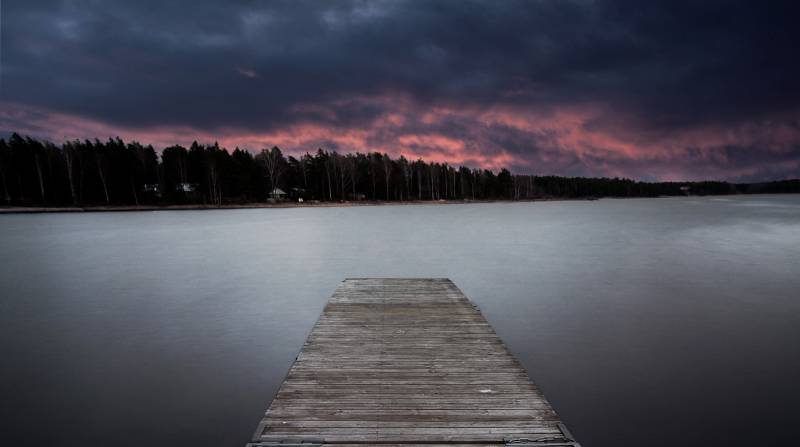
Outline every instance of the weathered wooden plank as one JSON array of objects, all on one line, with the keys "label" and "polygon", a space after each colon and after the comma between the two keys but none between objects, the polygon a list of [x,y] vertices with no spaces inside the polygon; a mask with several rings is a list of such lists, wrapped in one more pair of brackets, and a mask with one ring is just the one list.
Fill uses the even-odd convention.
[{"label": "weathered wooden plank", "polygon": [[350,443],[361,446],[374,442],[386,447],[434,446],[440,443],[455,447],[462,443],[472,446],[502,446],[507,439],[526,439],[538,442],[570,443],[571,439],[562,431],[559,419],[547,401],[481,314],[450,280],[444,279],[361,279],[347,279],[340,284],[321,315],[254,435],[253,444],[315,439],[345,447]]}]

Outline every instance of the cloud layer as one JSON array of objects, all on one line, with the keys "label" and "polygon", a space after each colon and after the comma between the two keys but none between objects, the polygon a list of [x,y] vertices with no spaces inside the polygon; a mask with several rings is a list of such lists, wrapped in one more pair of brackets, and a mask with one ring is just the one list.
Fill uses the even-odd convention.
[{"label": "cloud layer", "polygon": [[380,152],[494,168],[506,166],[523,173],[626,176],[644,179],[713,179],[756,180],[800,176],[800,62],[794,53],[800,34],[793,22],[800,15],[795,2],[706,2],[504,1],[431,1],[243,2],[64,1],[4,3],[0,128],[53,139],[118,136],[156,144],[188,143],[195,139],[254,149],[275,144],[294,153],[318,148]]}]

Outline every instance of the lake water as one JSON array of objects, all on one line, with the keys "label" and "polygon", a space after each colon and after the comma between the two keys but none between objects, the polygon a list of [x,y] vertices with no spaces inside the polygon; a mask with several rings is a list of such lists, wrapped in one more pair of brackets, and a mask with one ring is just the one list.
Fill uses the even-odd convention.
[{"label": "lake water", "polygon": [[45,442],[61,446],[242,446],[249,438],[333,290],[344,277],[450,277],[478,306],[541,388],[584,447],[618,446],[795,445],[800,433],[800,195],[417,206],[11,215],[0,217],[0,445],[38,446]]}]

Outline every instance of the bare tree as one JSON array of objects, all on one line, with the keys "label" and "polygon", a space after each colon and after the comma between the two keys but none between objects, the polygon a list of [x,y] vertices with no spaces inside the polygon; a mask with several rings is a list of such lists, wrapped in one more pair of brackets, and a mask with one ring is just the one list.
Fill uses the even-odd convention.
[{"label": "bare tree", "polygon": [[332,200],[333,193],[332,192],[332,187],[331,172],[333,169],[332,163],[330,155],[327,155],[325,159],[324,164],[327,180],[329,200]]},{"label": "bare tree", "polygon": [[518,177],[519,176],[513,176],[512,174],[512,185],[513,193],[512,200],[519,200],[521,197],[522,186],[523,184]]},{"label": "bare tree", "polygon": [[457,199],[456,187],[456,183],[458,172],[455,168],[451,167],[450,168],[451,172],[452,176],[451,175],[452,183],[452,189],[453,199]]},{"label": "bare tree", "polygon": [[386,193],[386,197],[385,198],[387,201],[390,200],[389,192],[389,188],[392,169],[392,162],[388,155],[389,154],[383,154],[382,160],[382,164],[384,176]]},{"label": "bare tree", "polygon": [[45,202],[45,191],[43,177],[41,168],[40,155],[38,151],[34,150],[34,158],[37,175],[38,183],[39,185],[41,198],[43,203]]},{"label": "bare tree", "polygon": [[257,157],[262,164],[269,179],[271,187],[269,193],[270,194],[278,187],[281,177],[286,169],[286,163],[280,150],[278,147],[273,147],[271,150],[263,149],[262,150]]},{"label": "bare tree", "polygon": [[356,189],[358,181],[360,178],[360,173],[358,169],[357,162],[354,155],[348,155],[347,160],[346,166],[348,171],[351,182],[352,188],[352,195],[353,199],[356,199]]},{"label": "bare tree", "polygon": [[216,205],[221,205],[221,190],[219,186],[217,168],[216,160],[211,159],[207,164],[208,176],[209,192],[211,196],[211,201]]},{"label": "bare tree", "polygon": [[100,178],[104,193],[106,202],[106,204],[110,204],[110,199],[107,186],[106,177],[106,172],[107,170],[105,157],[97,151],[95,151],[95,158],[98,171],[99,178]]},{"label": "bare tree", "polygon": [[369,176],[371,181],[372,187],[372,200],[377,200],[376,191],[377,167],[379,154],[375,153],[370,153],[368,157],[369,157]]},{"label": "bare tree", "polygon": [[447,176],[450,172],[450,170],[447,165],[447,163],[446,162],[442,168],[443,173],[444,171],[444,198],[447,199],[450,197],[450,181],[448,177]]},{"label": "bare tree", "polygon": [[470,187],[471,185],[471,192],[472,200],[475,200],[475,193],[477,178],[479,174],[479,170],[474,170],[473,173],[472,171]]},{"label": "bare tree", "polygon": [[342,156],[335,152],[331,155],[334,161],[335,173],[340,189],[340,196],[342,200],[346,199],[347,191],[349,188],[352,192],[352,196],[355,197],[356,191],[356,186],[358,175],[356,164],[354,157],[351,155]]},{"label": "bare tree", "polygon": [[67,143],[64,147],[63,152],[66,166],[68,182],[69,182],[71,197],[73,205],[77,205],[77,197],[75,189],[74,178],[74,164],[76,153],[77,151],[72,143]]},{"label": "bare tree", "polygon": [[439,165],[436,163],[432,163],[428,165],[429,169],[430,200],[436,200],[439,198],[438,191],[438,171]]},{"label": "bare tree", "polygon": [[417,194],[417,200],[422,200],[422,191],[421,193],[422,185],[422,180],[423,166],[424,166],[421,160],[419,160],[415,163],[417,168],[416,170],[417,172],[417,185],[418,189]]},{"label": "bare tree", "polygon": [[299,159],[299,166],[300,170],[303,180],[303,187],[307,189],[308,187],[308,178],[307,180],[309,168],[312,162],[312,156],[307,153]]},{"label": "bare tree", "polygon": [[400,168],[401,174],[403,179],[401,191],[400,200],[406,199],[407,201],[410,197],[410,183],[411,179],[410,173],[410,169],[408,161],[404,156],[401,156],[398,161]]},{"label": "bare tree", "polygon": [[350,180],[350,173],[347,165],[347,161],[346,157],[338,154],[337,152],[333,152],[332,154],[334,173],[334,178],[339,189],[339,194],[340,200],[345,200],[346,193]]}]

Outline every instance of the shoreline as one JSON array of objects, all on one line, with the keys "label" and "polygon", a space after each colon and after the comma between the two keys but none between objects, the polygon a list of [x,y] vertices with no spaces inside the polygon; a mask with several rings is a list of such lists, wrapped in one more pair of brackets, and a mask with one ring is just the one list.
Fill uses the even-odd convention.
[{"label": "shoreline", "polygon": [[405,201],[356,201],[334,202],[302,202],[262,203],[258,202],[242,204],[229,204],[217,205],[197,204],[175,205],[158,205],[82,206],[56,206],[52,207],[40,206],[22,206],[0,207],[0,215],[5,214],[67,213],[100,212],[169,211],[214,210],[245,209],[257,209],[316,208],[332,208],[370,206],[399,206],[422,205],[453,205],[495,203],[518,203],[564,201],[594,201],[600,198],[538,198],[534,199],[506,200],[419,200]]},{"label": "shoreline", "polygon": [[[658,196],[654,197],[596,197],[574,198],[559,197],[512,200],[423,200],[401,201],[355,201],[333,202],[305,202],[257,203],[212,205],[202,204],[168,205],[158,205],[82,206],[56,206],[52,207],[40,206],[12,206],[8,207],[0,206],[0,215],[7,214],[69,213],[106,212],[169,211],[215,210],[246,209],[264,209],[311,208],[330,208],[375,206],[448,205],[480,204],[495,203],[524,203],[566,201],[595,201],[599,200],[681,198],[687,196]],[[689,197],[719,197],[742,196],[780,195],[790,195],[793,193],[768,193],[762,194],[733,194],[694,196]]]}]

